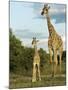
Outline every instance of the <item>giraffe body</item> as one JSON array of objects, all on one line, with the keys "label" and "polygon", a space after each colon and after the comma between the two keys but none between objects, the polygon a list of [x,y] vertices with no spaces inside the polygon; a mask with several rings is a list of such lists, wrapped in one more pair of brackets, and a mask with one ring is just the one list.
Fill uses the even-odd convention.
[{"label": "giraffe body", "polygon": [[[44,5],[44,8],[42,9],[42,13],[40,14],[45,15],[46,15],[47,22],[49,34],[48,42],[48,46],[50,55],[50,62],[52,66],[52,75],[53,77],[56,73],[58,61],[57,58],[57,54],[59,51],[60,61],[59,59],[60,67],[60,73],[61,71],[61,61],[63,60],[61,60],[63,49],[63,42],[61,38],[62,37],[58,35],[54,27],[51,23],[50,19],[49,14],[48,12],[50,7],[47,6],[49,5]],[[53,60],[52,58],[53,55]]]},{"label": "giraffe body", "polygon": [[[34,58],[33,58],[33,75],[32,75],[32,82],[36,82],[37,81],[37,76],[38,76],[38,79],[41,80],[41,77],[40,77],[40,56],[39,56],[39,53],[37,49],[37,41],[36,41],[36,38],[33,38],[32,45],[34,45],[34,50],[35,50],[35,53],[34,53]],[[38,73],[37,73],[38,72]],[[38,74],[38,75],[37,75]]]}]

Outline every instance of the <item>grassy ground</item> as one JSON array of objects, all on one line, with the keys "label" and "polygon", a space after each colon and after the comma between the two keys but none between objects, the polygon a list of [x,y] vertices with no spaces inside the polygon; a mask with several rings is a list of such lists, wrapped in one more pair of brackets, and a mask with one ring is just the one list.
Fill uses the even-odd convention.
[{"label": "grassy ground", "polygon": [[54,78],[51,77],[50,65],[46,64],[48,65],[45,65],[44,69],[45,67],[45,69],[41,71],[41,81],[38,81],[34,83],[31,82],[31,76],[26,76],[28,75],[23,76],[22,74],[10,74],[9,82],[10,80],[9,85],[10,83],[9,88],[23,88],[36,87],[42,87],[55,86],[62,86],[66,85],[66,78],[65,71],[66,73],[65,64],[63,63],[62,67],[62,71],[60,74],[59,70],[59,66],[57,72]]}]

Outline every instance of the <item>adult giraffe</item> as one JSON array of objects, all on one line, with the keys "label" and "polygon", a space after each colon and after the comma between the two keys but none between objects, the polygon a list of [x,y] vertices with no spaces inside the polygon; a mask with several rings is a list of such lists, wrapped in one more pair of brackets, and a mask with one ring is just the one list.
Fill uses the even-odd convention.
[{"label": "adult giraffe", "polygon": [[[43,9],[42,10],[41,15],[46,15],[47,22],[49,34],[48,42],[48,46],[50,55],[50,62],[52,66],[52,77],[53,75],[53,78],[56,73],[58,61],[57,58],[57,54],[59,51],[60,61],[59,59],[60,69],[60,73],[61,71],[61,64],[62,60],[60,59],[62,59],[63,47],[63,42],[61,38],[62,37],[58,35],[55,29],[50,20],[49,11],[50,7],[48,5],[44,5]],[[52,58],[53,55],[53,60]]]}]

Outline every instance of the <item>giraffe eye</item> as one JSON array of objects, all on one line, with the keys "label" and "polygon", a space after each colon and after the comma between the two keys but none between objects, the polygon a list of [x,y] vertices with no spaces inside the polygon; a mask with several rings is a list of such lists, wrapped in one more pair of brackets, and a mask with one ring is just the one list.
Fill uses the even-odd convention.
[{"label": "giraffe eye", "polygon": [[44,10],[44,9],[45,8],[41,9]]},{"label": "giraffe eye", "polygon": [[48,9],[45,10],[48,11]]}]

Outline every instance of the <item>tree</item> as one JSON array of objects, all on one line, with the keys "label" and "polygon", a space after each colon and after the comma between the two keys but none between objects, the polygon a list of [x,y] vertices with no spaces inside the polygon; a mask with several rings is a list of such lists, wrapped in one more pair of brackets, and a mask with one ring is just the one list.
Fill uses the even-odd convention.
[{"label": "tree", "polygon": [[66,62],[66,51],[63,51],[62,58],[63,61]]},{"label": "tree", "polygon": [[9,29],[9,38],[10,44],[9,42],[10,54],[10,71],[15,71],[17,69],[20,58],[21,52],[22,54],[21,50],[22,46],[21,45],[21,41],[14,36],[16,35],[13,35],[12,30],[13,29]]},{"label": "tree", "polygon": [[41,47],[39,51],[40,57],[41,62],[40,63],[42,71],[44,67],[47,62],[49,62],[49,54],[46,53],[46,51],[44,51]]}]

